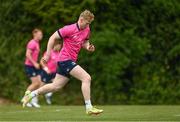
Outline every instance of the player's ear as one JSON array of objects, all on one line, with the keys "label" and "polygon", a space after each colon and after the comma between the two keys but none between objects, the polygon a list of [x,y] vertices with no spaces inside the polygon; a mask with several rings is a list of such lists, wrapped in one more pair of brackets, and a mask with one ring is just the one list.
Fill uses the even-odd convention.
[{"label": "player's ear", "polygon": [[80,22],[82,23],[84,19],[81,17],[80,18]]},{"label": "player's ear", "polygon": [[79,19],[80,23],[82,23],[82,19],[81,18]]}]

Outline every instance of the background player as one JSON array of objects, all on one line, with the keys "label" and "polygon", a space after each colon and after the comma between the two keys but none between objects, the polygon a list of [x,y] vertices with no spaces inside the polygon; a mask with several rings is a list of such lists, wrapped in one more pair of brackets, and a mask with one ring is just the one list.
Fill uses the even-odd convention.
[{"label": "background player", "polygon": [[[57,40],[54,46],[52,51],[51,49],[50,57],[47,63],[48,64],[44,64],[42,61],[41,65],[43,69],[42,68],[41,75],[41,81],[43,82],[43,86],[44,85],[48,83],[52,83],[53,80],[56,74],[57,67],[57,63],[59,52],[61,49],[61,43],[60,45],[58,41]],[[46,102],[49,104],[53,103],[51,102],[52,92],[50,92],[45,94]],[[46,52],[43,54],[46,55]]]},{"label": "background player", "polygon": [[[26,52],[25,67],[25,71],[27,75],[31,81],[31,83],[26,90],[25,95],[27,95],[32,91],[40,87],[41,83],[39,71],[40,69],[40,64],[38,62],[38,58],[40,50],[40,46],[39,44],[43,37],[43,35],[42,30],[35,28],[32,32],[33,39],[29,41],[26,48]],[[35,107],[39,107],[39,105],[35,104],[34,105]],[[21,101],[23,102],[24,98],[24,96]],[[36,99],[35,97],[34,99]]]}]

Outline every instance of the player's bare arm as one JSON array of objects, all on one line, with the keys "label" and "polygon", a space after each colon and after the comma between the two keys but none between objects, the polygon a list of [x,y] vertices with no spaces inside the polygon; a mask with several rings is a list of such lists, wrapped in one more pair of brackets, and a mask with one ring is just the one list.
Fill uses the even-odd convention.
[{"label": "player's bare arm", "polygon": [[46,55],[41,59],[41,64],[46,65],[46,64],[50,57],[50,53],[53,48],[55,41],[55,40],[60,39],[61,39],[57,31],[49,38],[49,39],[47,47]]},{"label": "player's bare arm", "polygon": [[44,63],[43,59],[42,61],[41,59],[40,64],[44,71],[46,71],[49,75],[51,73],[48,68],[46,63]]},{"label": "player's bare arm", "polygon": [[40,68],[39,64],[35,61],[33,60],[32,55],[32,50],[31,49],[27,49],[26,53],[26,57],[31,61],[36,69],[39,69]]}]

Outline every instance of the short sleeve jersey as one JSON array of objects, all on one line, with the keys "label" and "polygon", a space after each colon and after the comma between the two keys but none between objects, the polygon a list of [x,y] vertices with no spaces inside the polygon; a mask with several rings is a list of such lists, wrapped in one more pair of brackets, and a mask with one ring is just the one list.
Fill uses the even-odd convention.
[{"label": "short sleeve jersey", "polygon": [[63,40],[63,46],[60,52],[59,56],[58,61],[62,61],[71,60],[76,62],[78,57],[79,52],[83,44],[86,40],[88,40],[90,33],[90,29],[88,25],[85,29],[81,30],[80,29],[77,23],[69,25],[62,27],[64,28],[61,28],[57,31],[59,35]]}]

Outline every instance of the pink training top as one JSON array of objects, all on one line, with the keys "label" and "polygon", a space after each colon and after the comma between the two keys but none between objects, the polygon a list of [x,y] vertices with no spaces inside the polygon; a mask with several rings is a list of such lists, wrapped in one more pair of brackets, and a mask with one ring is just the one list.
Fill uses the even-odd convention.
[{"label": "pink training top", "polygon": [[[57,51],[51,50],[50,57],[47,63],[47,66],[50,72],[52,73],[56,73],[57,66],[57,62],[59,54],[59,51]],[[46,53],[45,51],[44,56]]]},{"label": "pink training top", "polygon": [[[39,42],[33,39],[30,41],[29,41],[26,48],[31,50],[32,52],[32,56],[33,60],[37,62],[38,60],[39,53],[40,51]],[[33,63],[26,57],[25,61],[25,65],[33,66]]]},{"label": "pink training top", "polygon": [[57,31],[59,35],[63,40],[63,46],[59,54],[59,56],[58,61],[62,61],[71,60],[76,62],[77,58],[78,58],[78,54],[81,48],[83,43],[87,40],[88,40],[90,34],[90,30],[89,26],[82,30],[81,31],[77,23],[74,24],[69,25],[62,27],[64,28],[61,28]]}]

